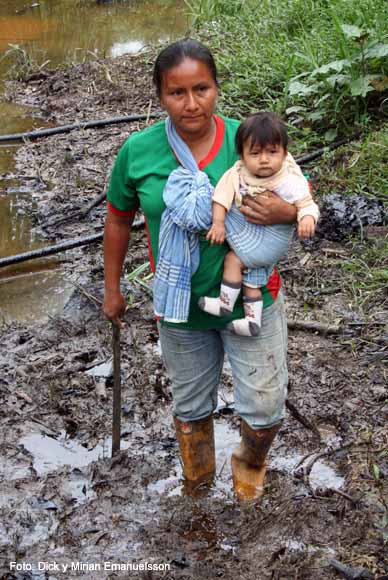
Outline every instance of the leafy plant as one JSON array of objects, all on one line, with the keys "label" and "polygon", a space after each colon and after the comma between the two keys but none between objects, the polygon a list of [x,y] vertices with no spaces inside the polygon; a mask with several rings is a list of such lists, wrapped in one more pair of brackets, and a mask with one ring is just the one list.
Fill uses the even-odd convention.
[{"label": "leafy plant", "polygon": [[[305,106],[293,107],[285,112],[292,113],[296,111],[312,122],[318,122],[325,118],[329,110],[333,124],[346,122],[350,125],[361,122],[366,116],[370,99],[373,94],[384,94],[388,89],[388,66],[386,60],[388,53],[388,44],[375,40],[373,34],[353,25],[339,24],[336,16],[334,20],[339,36],[339,45],[343,58],[335,60],[295,76],[289,83],[288,94],[300,103],[305,103]],[[336,130],[325,133],[327,140],[332,140],[338,135]],[[305,55],[298,53],[298,58],[306,59]]]},{"label": "leafy plant", "polygon": [[337,133],[353,133],[355,124],[369,125],[382,116],[384,107],[388,104],[387,59],[386,0],[362,0],[356,4],[351,0],[280,0],[274,1],[234,0],[186,0],[187,9],[193,19],[192,35],[196,35],[214,51],[221,79],[220,112],[239,118],[261,109],[273,110],[290,120],[290,136],[298,142],[299,151],[307,150],[322,142],[322,137],[329,142],[336,138]]},{"label": "leafy plant", "polygon": [[150,284],[153,278],[153,274],[150,270],[150,263],[151,262],[147,261],[134,269],[134,270],[127,274],[127,280],[130,282],[135,283],[142,287],[147,293],[152,295],[152,290]]}]

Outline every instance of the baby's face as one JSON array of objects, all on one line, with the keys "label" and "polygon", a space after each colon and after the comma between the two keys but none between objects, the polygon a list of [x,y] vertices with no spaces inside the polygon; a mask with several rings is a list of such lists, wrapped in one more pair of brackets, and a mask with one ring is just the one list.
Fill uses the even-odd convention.
[{"label": "baby's face", "polygon": [[258,143],[251,148],[250,142],[244,144],[242,157],[245,165],[250,172],[258,177],[270,177],[280,170],[287,154],[287,152],[282,145],[273,145],[269,144],[262,148]]}]

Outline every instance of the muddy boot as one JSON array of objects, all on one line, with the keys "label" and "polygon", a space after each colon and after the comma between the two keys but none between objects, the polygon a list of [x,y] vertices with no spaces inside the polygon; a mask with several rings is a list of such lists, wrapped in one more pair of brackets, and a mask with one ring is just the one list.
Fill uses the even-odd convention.
[{"label": "muddy boot", "polygon": [[281,425],[279,424],[267,429],[262,429],[254,430],[244,421],[242,421],[241,434],[242,438],[240,446],[233,452],[231,461],[234,487],[235,493],[240,500],[254,500],[259,498],[263,495],[266,470],[265,460],[273,440]]},{"label": "muddy boot", "polygon": [[182,460],[185,480],[185,489],[188,494],[192,494],[203,484],[208,484],[213,481],[215,473],[215,453],[214,436],[213,415],[199,421],[183,422],[174,416],[174,422]]}]

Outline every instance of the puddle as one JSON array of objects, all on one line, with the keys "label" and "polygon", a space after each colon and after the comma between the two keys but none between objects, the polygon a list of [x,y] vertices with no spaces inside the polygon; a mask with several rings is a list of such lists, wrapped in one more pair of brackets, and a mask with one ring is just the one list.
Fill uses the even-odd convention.
[{"label": "puddle", "polygon": [[[340,489],[344,483],[344,478],[338,475],[333,468],[318,460],[314,464],[310,474],[309,479],[311,486],[314,491],[319,488]],[[269,463],[270,468],[278,471],[293,474],[295,468],[304,456],[300,454],[293,454],[295,455],[283,456],[277,456],[271,459]]]},{"label": "puddle", "polygon": [[78,61],[95,55],[104,56],[117,56],[127,53],[136,52],[148,44],[164,42],[176,38],[184,33],[187,25],[187,20],[183,13],[184,1],[164,2],[160,0],[150,0],[143,2],[114,2],[110,3],[86,2],[78,2],[75,11],[70,0],[45,0],[39,3],[34,8],[25,5],[25,0],[2,0],[0,8],[0,50],[5,51],[10,43],[26,46],[39,61],[49,60],[54,64]]},{"label": "puddle", "polygon": [[0,278],[0,316],[7,322],[14,320],[30,323],[47,321],[50,317],[62,311],[73,293],[74,288],[72,284],[66,279],[65,275],[61,270],[55,269],[51,270],[43,270],[40,272],[29,272],[10,277],[3,279]]},{"label": "puddle", "polygon": [[[58,261],[52,258],[27,262],[0,269],[0,315],[7,322],[14,320],[30,323],[47,321],[49,317],[61,312],[75,289],[58,266]],[[27,200],[33,198],[37,193],[31,189],[28,193],[20,192],[20,188],[16,188],[18,192],[0,198],[0,258],[40,248],[49,245],[49,240],[40,238],[33,232],[28,214],[23,208]]]},{"label": "puddle", "polygon": [[321,552],[329,556],[334,556],[336,551],[328,546],[316,546],[309,544],[307,544],[302,541],[298,539],[289,539],[284,543],[287,549],[292,552],[306,552],[312,554],[319,552]]},{"label": "puddle", "polygon": [[[92,462],[105,458],[110,457],[111,451],[111,438],[107,438],[102,445],[98,445],[91,450],[87,449],[80,444],[73,440],[67,439],[64,430],[57,439],[37,433],[28,434],[18,442],[33,455],[33,466],[37,473],[41,476],[65,466],[69,466],[81,468],[88,465]],[[130,447],[131,443],[122,439],[120,448],[125,449]]]},{"label": "puddle", "polygon": [[[230,497],[233,493],[232,486],[231,459],[232,452],[238,445],[240,441],[239,431],[229,426],[228,422],[221,420],[215,420],[216,461],[216,481],[213,492],[214,497]],[[333,468],[317,460],[312,468],[309,479],[313,490],[322,489],[340,489],[344,484],[344,478],[336,473]],[[181,483],[182,473],[181,466],[178,459],[169,477],[150,484],[146,487],[149,492],[155,492],[159,494],[167,494],[168,496],[181,495],[183,488]],[[302,453],[288,456],[277,455],[268,461],[268,465],[270,469],[293,475],[294,470],[303,457]]]},{"label": "puddle", "polygon": [[[159,480],[155,482],[151,483],[147,486],[147,491],[150,493],[157,493],[160,495],[168,495],[169,497],[178,495],[182,495],[183,487],[181,481],[181,477],[172,475],[167,478]],[[177,472],[182,472],[179,465],[177,462],[176,467]]]},{"label": "puddle", "polygon": [[[1,480],[6,482],[29,478],[32,476],[31,471],[29,465],[24,464],[20,464],[20,459],[12,461],[12,460],[5,458],[0,458],[0,472]],[[0,496],[0,508],[8,502],[8,500],[3,493]]]},{"label": "puddle", "polygon": [[82,474],[78,475],[75,468],[73,472],[63,484],[61,488],[63,494],[68,496],[76,500],[78,504],[94,499],[97,495],[90,484],[89,480],[83,477]]},{"label": "puddle", "polygon": [[112,376],[113,374],[113,360],[111,359],[107,361],[97,365],[86,371],[86,374],[91,376],[108,378]]},{"label": "puddle", "polygon": [[[184,2],[165,2],[161,0],[151,0],[144,2],[77,2],[76,10],[70,0],[44,0],[27,5],[25,0],[3,0],[0,4],[0,134],[9,134],[22,132],[47,126],[41,119],[33,118],[33,109],[2,101],[3,83],[10,69],[15,65],[19,74],[28,73],[32,61],[38,64],[49,61],[48,67],[63,64],[73,64],[98,57],[103,58],[137,52],[148,45],[172,40],[182,35],[186,29],[187,21],[184,15]],[[25,322],[45,322],[48,316],[62,312],[70,292],[61,274],[51,273],[43,278],[37,275],[1,285],[0,292],[1,314],[7,322],[14,320]],[[0,257],[12,255],[45,246],[31,231],[29,219],[21,210],[22,206],[17,196],[9,195],[0,199]],[[14,169],[14,155],[18,146],[0,145],[0,188],[6,181],[5,176]],[[50,297],[50,303],[41,296]]]}]

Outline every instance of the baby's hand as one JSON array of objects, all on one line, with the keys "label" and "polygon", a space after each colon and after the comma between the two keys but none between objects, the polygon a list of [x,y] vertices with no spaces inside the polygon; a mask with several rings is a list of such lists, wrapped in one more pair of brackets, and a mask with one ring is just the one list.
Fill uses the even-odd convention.
[{"label": "baby's hand", "polygon": [[300,221],[298,225],[298,236],[303,239],[307,239],[312,237],[314,235],[315,231],[315,221],[313,217],[311,216],[304,216]]},{"label": "baby's hand", "polygon": [[212,244],[216,243],[217,244],[221,244],[224,242],[225,238],[225,226],[223,222],[214,222],[211,227],[206,236],[206,239]]}]

